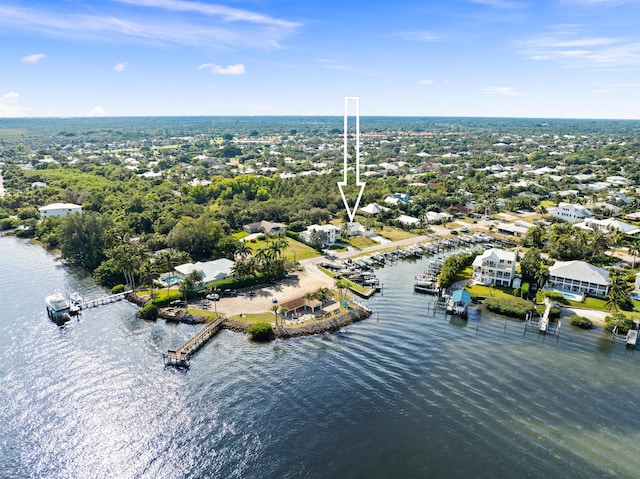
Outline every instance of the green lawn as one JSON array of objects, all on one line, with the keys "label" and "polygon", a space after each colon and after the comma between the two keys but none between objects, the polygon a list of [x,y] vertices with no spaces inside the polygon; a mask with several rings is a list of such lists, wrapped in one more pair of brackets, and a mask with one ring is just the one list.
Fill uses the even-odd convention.
[{"label": "green lawn", "polygon": [[[314,249],[302,243],[291,238],[287,238],[288,246],[283,254],[285,258],[290,261],[299,261],[306,259],[320,256],[321,254]],[[259,240],[255,240],[247,241],[246,243],[254,254],[260,249],[267,246],[267,241],[263,240]]]},{"label": "green lawn", "polygon": [[242,232],[233,233],[232,236],[233,238],[238,240],[247,236],[250,234],[245,231],[240,231]]},{"label": "green lawn", "polygon": [[365,248],[378,245],[379,243],[369,238],[363,237],[353,237],[349,242],[353,247],[362,249]]},{"label": "green lawn", "polygon": [[470,292],[472,296],[492,297],[501,298],[513,297],[512,293],[510,288],[503,288],[495,287],[491,289],[487,286],[475,284],[473,284],[466,287],[465,289]]}]

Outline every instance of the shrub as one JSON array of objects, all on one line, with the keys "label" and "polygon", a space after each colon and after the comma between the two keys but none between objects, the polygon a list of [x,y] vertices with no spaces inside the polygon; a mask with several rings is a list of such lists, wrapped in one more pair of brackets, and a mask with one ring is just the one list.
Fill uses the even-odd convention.
[{"label": "shrub", "polygon": [[526,318],[527,313],[534,310],[535,306],[531,302],[518,298],[492,298],[485,298],[484,303],[488,310],[495,313],[522,319]]},{"label": "shrub", "polygon": [[123,284],[118,284],[112,287],[111,292],[113,294],[118,294],[124,292],[125,288],[125,285]]},{"label": "shrub", "polygon": [[248,333],[254,341],[267,341],[272,340],[274,336],[272,327],[269,322],[256,322],[249,327],[247,331],[247,335]]},{"label": "shrub", "polygon": [[569,322],[573,325],[583,329],[591,329],[593,325],[592,321],[588,318],[577,315],[573,315],[569,317]]},{"label": "shrub", "polygon": [[622,313],[615,313],[614,315],[605,317],[606,330],[613,331],[617,326],[617,332],[621,334],[626,334],[631,327],[633,322],[631,318],[629,318]]},{"label": "shrub", "polygon": [[552,291],[543,291],[542,293],[542,297],[545,298],[545,297],[549,298],[552,302],[556,302],[564,304],[568,303],[567,299],[561,294],[563,293]]},{"label": "shrub", "polygon": [[147,320],[153,320],[157,319],[158,315],[158,306],[152,302],[148,302],[135,314],[140,318]]}]

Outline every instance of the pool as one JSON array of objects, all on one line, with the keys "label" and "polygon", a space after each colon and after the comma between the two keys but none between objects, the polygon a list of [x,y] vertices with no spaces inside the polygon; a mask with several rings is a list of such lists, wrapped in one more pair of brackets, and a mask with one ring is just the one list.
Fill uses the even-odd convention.
[{"label": "pool", "polygon": [[565,299],[576,302],[582,302],[584,299],[584,294],[582,293],[574,293],[572,292],[553,289],[554,290],[546,289],[544,290],[547,291],[551,291],[555,293],[560,293]]},{"label": "pool", "polygon": [[629,293],[628,296],[633,299],[636,300],[640,300],[640,292],[635,292],[633,293]]},{"label": "pool", "polygon": [[565,299],[572,301],[578,302],[582,302],[584,298],[583,294],[560,291],[560,292]]},{"label": "pool", "polygon": [[180,277],[176,275],[172,275],[172,276],[161,277],[160,280],[165,286],[169,286],[176,283],[180,281]]}]

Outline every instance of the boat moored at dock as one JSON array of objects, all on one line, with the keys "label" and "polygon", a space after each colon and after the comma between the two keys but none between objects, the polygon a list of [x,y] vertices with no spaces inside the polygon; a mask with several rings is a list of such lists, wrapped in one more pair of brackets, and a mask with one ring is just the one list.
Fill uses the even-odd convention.
[{"label": "boat moored at dock", "polygon": [[71,308],[70,304],[67,300],[62,294],[58,293],[54,293],[45,297],[46,308],[49,318],[56,320],[57,319],[63,319],[70,314]]}]

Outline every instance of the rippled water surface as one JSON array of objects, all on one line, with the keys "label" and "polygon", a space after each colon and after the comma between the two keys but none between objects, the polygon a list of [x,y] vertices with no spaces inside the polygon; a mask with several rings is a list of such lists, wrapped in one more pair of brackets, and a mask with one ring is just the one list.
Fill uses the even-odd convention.
[{"label": "rippled water surface", "polygon": [[559,339],[523,333],[522,324],[484,314],[479,326],[434,313],[432,298],[412,293],[412,277],[424,268],[424,263],[403,263],[378,271],[385,291],[368,302],[375,315],[338,333],[259,345],[249,343],[242,334],[223,331],[195,355],[189,372],[163,368],[162,352],[179,344],[198,327],[136,320],[134,306],[123,301],[87,311],[61,328],[47,319],[43,299],[52,290],[79,291],[87,298],[106,294],[89,279],[74,275],[41,248],[13,238],[0,237],[0,282],[2,302],[0,317],[0,477],[107,478],[178,478],[211,477],[231,478],[546,477],[636,477],[640,468],[639,355],[611,342],[601,331],[581,332],[565,326]]}]

